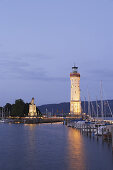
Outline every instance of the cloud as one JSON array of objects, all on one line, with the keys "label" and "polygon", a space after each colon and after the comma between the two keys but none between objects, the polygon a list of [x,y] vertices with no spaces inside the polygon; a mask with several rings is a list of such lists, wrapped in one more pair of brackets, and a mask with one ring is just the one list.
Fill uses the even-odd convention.
[{"label": "cloud", "polygon": [[87,72],[87,78],[91,77],[90,78],[90,79],[99,80],[105,80],[103,81],[109,80],[113,80],[113,70],[107,69],[95,69],[93,70],[89,70],[91,71]]},{"label": "cloud", "polygon": [[48,66],[46,67],[45,68],[45,64],[52,58],[42,54],[33,54],[12,55],[8,53],[9,54],[0,53],[0,77],[3,79],[16,79],[29,80],[33,80],[50,81],[58,81],[60,82],[69,80],[65,77],[59,77],[53,76],[55,77],[49,77],[48,74],[47,70],[46,70]]},{"label": "cloud", "polygon": [[[19,54],[17,55],[9,53],[0,53],[0,77],[3,79],[14,79],[31,80],[50,81],[55,81],[60,82],[69,81],[69,77],[65,77],[57,75],[56,70],[54,75],[53,71],[51,75],[51,65],[53,62],[52,58],[43,54],[34,53],[34,54],[29,53],[23,54]],[[91,67],[90,70],[85,70],[85,72],[81,73],[81,78],[83,81],[88,80],[93,81],[108,80],[112,80],[113,74],[112,76],[113,70],[100,68],[101,69],[94,69],[94,66],[91,70]]]},{"label": "cloud", "polygon": [[19,73],[18,76],[15,77],[19,79],[30,80],[35,80],[46,81],[50,82],[48,81],[56,81],[59,82],[66,81],[69,79],[66,77],[49,77],[46,71],[42,68],[40,70],[40,68],[36,70],[26,70],[22,68],[17,68],[16,71],[16,73]]}]

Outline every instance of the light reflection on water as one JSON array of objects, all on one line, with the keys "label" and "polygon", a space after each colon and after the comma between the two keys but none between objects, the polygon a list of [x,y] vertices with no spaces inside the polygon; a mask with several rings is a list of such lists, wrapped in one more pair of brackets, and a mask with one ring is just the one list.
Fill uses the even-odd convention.
[{"label": "light reflection on water", "polygon": [[1,133],[0,140],[0,170],[102,170],[113,170],[113,159],[111,149],[111,144],[109,145],[101,142],[100,137],[97,141],[96,138],[88,137],[84,135],[80,134],[80,132],[74,129],[66,127],[61,124],[50,124],[32,125],[20,124],[18,125],[0,124],[0,135]]},{"label": "light reflection on water", "polygon": [[81,136],[81,134],[77,131],[76,130],[71,128],[68,132],[68,142],[69,146],[68,144],[69,161],[69,169],[71,169],[77,167],[79,169],[85,169],[86,165],[85,167],[85,153],[83,140],[83,136]]},{"label": "light reflection on water", "polygon": [[[25,161],[27,165],[28,170],[31,166],[32,169],[32,163],[36,158],[35,159],[36,155],[35,154],[37,153],[35,153],[37,150],[36,143],[37,143],[35,131],[36,131],[35,127],[36,129],[36,124],[24,124],[24,130],[27,131],[25,137],[25,141],[27,139],[26,143],[25,152],[26,157],[25,157]],[[28,166],[29,164],[29,168]],[[26,158],[27,157],[27,160]]]}]

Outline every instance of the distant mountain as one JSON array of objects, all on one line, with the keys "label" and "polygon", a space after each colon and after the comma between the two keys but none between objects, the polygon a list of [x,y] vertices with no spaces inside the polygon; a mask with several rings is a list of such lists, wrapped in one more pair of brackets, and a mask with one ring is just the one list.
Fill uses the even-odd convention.
[{"label": "distant mountain", "polygon": [[[54,116],[54,114],[63,113],[69,113],[70,111],[70,104],[69,102],[65,102],[65,103],[54,104],[50,104],[38,106],[38,107],[42,114],[47,113],[52,113]],[[102,109],[101,105],[101,101],[97,101],[97,104],[96,101],[91,101],[89,104],[89,111],[92,116],[95,116],[97,113],[97,111],[100,116],[102,112],[101,109],[102,111],[101,107]],[[104,116],[110,116],[113,112],[113,100],[104,100],[103,103],[103,108]],[[83,101],[81,102],[82,108],[82,113],[88,113],[88,101]]]},{"label": "distant mountain", "polygon": [[54,114],[59,113],[63,113],[61,112],[65,113],[69,113],[70,111],[69,112],[70,108],[70,103],[68,102],[65,103],[54,104],[50,104],[44,105],[38,106],[38,107],[42,114],[43,113],[50,112]]}]

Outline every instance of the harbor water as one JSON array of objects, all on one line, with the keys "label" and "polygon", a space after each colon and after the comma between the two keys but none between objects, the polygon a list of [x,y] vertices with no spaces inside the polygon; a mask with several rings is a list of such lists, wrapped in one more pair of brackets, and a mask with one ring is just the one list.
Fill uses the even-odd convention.
[{"label": "harbor water", "polygon": [[110,143],[103,142],[101,137],[98,138],[93,136],[86,136],[85,134],[81,134],[78,130],[65,126],[60,123],[52,124],[39,124],[34,125],[20,124],[2,124],[1,122],[0,127],[0,170],[113,170],[113,157],[111,145]]}]

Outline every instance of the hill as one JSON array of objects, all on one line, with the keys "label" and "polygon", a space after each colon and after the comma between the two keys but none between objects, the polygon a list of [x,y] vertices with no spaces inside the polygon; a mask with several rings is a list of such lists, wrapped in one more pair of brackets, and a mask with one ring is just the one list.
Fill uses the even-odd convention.
[{"label": "hill", "polygon": [[[42,114],[47,113],[52,113],[52,115],[54,115],[60,113],[69,113],[70,111],[70,103],[68,102],[63,102],[65,103],[53,104],[49,104],[38,106],[38,107]],[[102,109],[101,105],[101,101],[91,101],[88,105],[88,101],[82,101],[81,103],[82,109],[82,113],[87,113],[88,115],[88,111],[92,116],[95,116],[97,113],[97,111],[100,116],[102,112],[101,109],[102,111],[101,107]],[[110,116],[113,112],[113,100],[104,100],[103,103],[103,108],[104,116]],[[88,110],[88,106],[89,104],[89,108]]]}]

